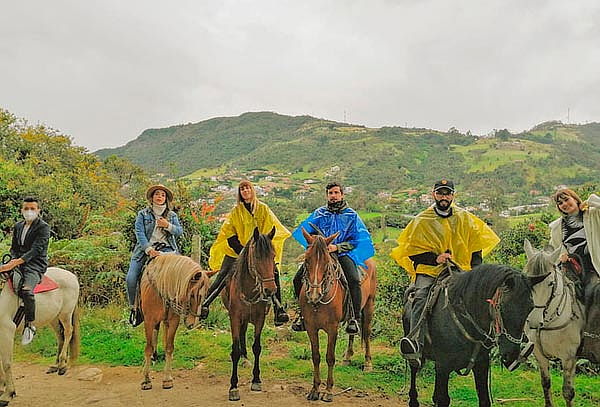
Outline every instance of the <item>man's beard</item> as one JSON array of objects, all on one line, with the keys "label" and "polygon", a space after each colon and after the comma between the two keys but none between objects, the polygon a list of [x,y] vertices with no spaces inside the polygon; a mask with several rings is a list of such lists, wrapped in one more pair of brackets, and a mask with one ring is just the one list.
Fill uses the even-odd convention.
[{"label": "man's beard", "polygon": [[442,211],[448,211],[451,205],[452,201],[453,200],[441,199],[440,200],[436,200],[435,202],[437,209],[441,210]]}]

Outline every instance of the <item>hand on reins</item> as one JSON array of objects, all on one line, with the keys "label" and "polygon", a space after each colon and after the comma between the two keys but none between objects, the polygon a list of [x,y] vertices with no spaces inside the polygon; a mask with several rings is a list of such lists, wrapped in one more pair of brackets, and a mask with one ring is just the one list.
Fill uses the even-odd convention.
[{"label": "hand on reins", "polygon": [[164,228],[168,228],[170,224],[165,218],[161,217],[157,219],[156,223],[158,227]]},{"label": "hand on reins", "polygon": [[149,257],[153,258],[160,255],[160,252],[154,249],[150,249],[147,254],[148,254]]},{"label": "hand on reins", "polygon": [[436,259],[436,261],[438,264],[442,264],[448,262],[448,260],[452,260],[452,254],[450,253],[443,253],[439,255],[438,255]]},{"label": "hand on reins", "polygon": [[569,257],[568,253],[561,253],[559,259],[559,263],[566,263],[568,261]]},{"label": "hand on reins", "polygon": [[23,259],[18,258],[20,259],[13,259],[11,260],[7,263],[0,266],[0,272],[7,272],[24,263]]},{"label": "hand on reins", "polygon": [[333,244],[329,244],[328,247],[328,252],[332,253],[337,251],[338,249],[337,245]]}]

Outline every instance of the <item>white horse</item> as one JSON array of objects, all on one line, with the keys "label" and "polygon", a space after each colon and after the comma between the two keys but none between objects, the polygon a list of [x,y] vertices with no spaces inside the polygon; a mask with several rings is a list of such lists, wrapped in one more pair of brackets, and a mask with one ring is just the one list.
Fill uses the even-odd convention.
[{"label": "white horse", "polygon": [[573,387],[578,350],[583,338],[585,323],[585,317],[584,306],[577,298],[574,284],[556,264],[560,254],[560,248],[551,253],[535,250],[527,239],[523,245],[528,259],[525,267],[525,271],[533,285],[534,309],[528,317],[526,334],[535,345],[534,352],[539,366],[546,407],[552,407],[551,382],[549,371],[550,359],[560,359],[563,370],[563,382],[562,393],[568,407],[572,407],[575,391]]},{"label": "white horse", "polygon": [[[58,372],[59,376],[66,374],[68,358],[73,361],[78,357],[80,342],[78,308],[79,285],[77,277],[72,273],[63,269],[52,267],[47,269],[46,275],[56,282],[59,287],[51,291],[35,294],[36,306],[36,318],[33,323],[36,327],[50,325],[56,333],[58,345],[56,364],[50,367],[47,373]],[[17,327],[12,320],[20,304],[20,300],[6,282],[0,294],[0,406],[6,406],[12,397],[16,395],[12,374],[12,362],[15,332]]]}]

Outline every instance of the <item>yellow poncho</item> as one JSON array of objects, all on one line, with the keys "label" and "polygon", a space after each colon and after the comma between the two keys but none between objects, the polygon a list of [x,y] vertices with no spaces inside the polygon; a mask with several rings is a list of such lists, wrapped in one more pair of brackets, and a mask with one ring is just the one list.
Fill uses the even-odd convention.
[{"label": "yellow poncho", "polygon": [[237,235],[241,244],[245,246],[252,236],[255,227],[258,227],[260,233],[265,234],[270,232],[273,226],[277,229],[273,242],[276,254],[275,259],[276,263],[281,263],[284,242],[291,234],[281,223],[266,204],[258,202],[253,215],[246,209],[242,203],[237,204],[222,226],[215,242],[210,249],[209,267],[213,270],[219,270],[225,255],[235,258],[239,257],[232,248],[228,244],[227,239],[235,235]]},{"label": "yellow poncho", "polygon": [[411,281],[415,280],[417,273],[429,275],[435,277],[443,270],[443,265],[434,266],[419,264],[416,271],[409,256],[429,252],[440,254],[449,251],[452,255],[452,259],[462,270],[471,270],[470,264],[472,253],[481,250],[484,257],[496,246],[500,239],[481,219],[461,208],[454,206],[452,208],[453,214],[445,219],[437,215],[432,206],[415,217],[402,232],[397,240],[399,245],[391,251],[391,257],[411,275]]}]

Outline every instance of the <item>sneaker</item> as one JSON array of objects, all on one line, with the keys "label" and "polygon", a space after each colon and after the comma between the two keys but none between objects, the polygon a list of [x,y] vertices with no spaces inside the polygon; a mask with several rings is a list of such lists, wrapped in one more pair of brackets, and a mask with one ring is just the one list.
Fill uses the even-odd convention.
[{"label": "sneaker", "polygon": [[36,328],[32,325],[26,325],[23,331],[22,342],[21,340],[22,345],[27,345],[31,343],[36,333]]},{"label": "sneaker", "polygon": [[132,308],[130,312],[129,321],[130,324],[134,327],[136,327],[142,323],[144,319],[141,310],[134,308]]},{"label": "sneaker", "polygon": [[351,319],[348,323],[346,329],[346,333],[350,334],[351,335],[355,335],[359,334],[360,330],[358,323],[356,319]]},{"label": "sneaker", "polygon": [[[419,347],[417,343],[410,339],[406,337],[403,337],[400,342],[400,351],[402,355],[408,358],[413,359],[419,354]],[[413,356],[412,358],[409,356]]]},{"label": "sneaker", "polygon": [[304,319],[301,317],[303,316],[299,316],[293,323],[291,327],[293,331],[298,332],[306,331],[306,326],[305,328]]},{"label": "sneaker", "polygon": [[288,315],[283,308],[280,308],[275,311],[274,321],[274,325],[276,326],[280,326],[288,322],[289,322],[289,317]]}]

